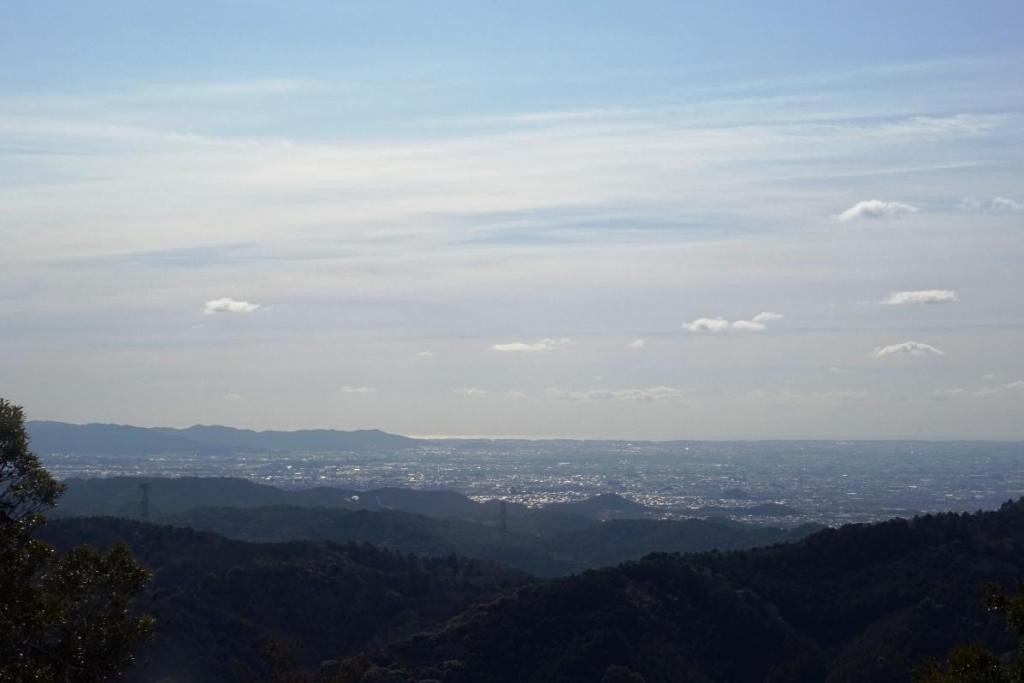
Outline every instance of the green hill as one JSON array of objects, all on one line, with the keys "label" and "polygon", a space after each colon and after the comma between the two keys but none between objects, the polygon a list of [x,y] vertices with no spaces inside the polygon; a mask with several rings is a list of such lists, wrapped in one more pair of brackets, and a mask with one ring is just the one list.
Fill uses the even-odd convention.
[{"label": "green hill", "polygon": [[157,640],[139,653],[139,664],[130,674],[127,681],[223,682],[266,675],[266,647],[295,652],[292,667],[310,667],[338,653],[354,652],[429,628],[472,605],[489,600],[527,581],[525,576],[484,562],[455,558],[422,558],[365,544],[295,543],[257,544],[231,540],[215,534],[112,518],[79,518],[48,521],[36,534],[62,550],[81,542],[103,548],[118,540],[128,543],[137,559],[155,572],[139,606],[156,618]]},{"label": "green hill", "polygon": [[913,666],[927,656],[941,656],[955,643],[982,640],[1001,653],[1013,647],[999,617],[983,610],[981,585],[988,580],[1010,586],[1024,570],[1024,499],[996,511],[969,515],[947,514],[821,531],[799,542],[745,551],[651,555],[639,561],[527,587],[498,601],[469,610],[440,629],[351,659],[348,664],[362,673],[364,682],[434,679],[453,682],[598,681],[610,671],[622,679],[631,671],[648,681],[805,681],[810,682],[907,681]]}]

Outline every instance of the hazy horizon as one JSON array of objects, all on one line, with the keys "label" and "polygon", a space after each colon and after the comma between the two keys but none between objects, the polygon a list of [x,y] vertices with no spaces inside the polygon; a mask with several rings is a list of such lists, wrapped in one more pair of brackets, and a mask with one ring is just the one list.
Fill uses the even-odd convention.
[{"label": "hazy horizon", "polygon": [[273,428],[247,427],[226,424],[196,423],[175,425],[161,424],[136,424],[90,421],[78,422],[32,419],[27,424],[52,422],[77,426],[105,426],[150,429],[162,429],[185,430],[196,427],[217,427],[262,433],[267,432],[332,431],[348,432],[359,431],[377,431],[418,440],[453,441],[489,440],[498,441],[512,440],[527,441],[584,441],[649,442],[653,443],[670,442],[745,443],[770,442],[780,442],[865,443],[878,442],[971,443],[1015,444],[1024,443],[1023,439],[972,439],[899,437],[875,438],[868,436],[846,437],[802,437],[738,438],[693,438],[681,437],[664,439],[622,436],[577,435],[485,434],[464,433],[460,434],[434,434],[400,433],[372,426],[343,429],[316,426],[282,430]]},{"label": "hazy horizon", "polygon": [[0,173],[0,396],[25,407],[28,419],[171,426],[215,424],[264,429],[376,429],[405,434],[500,434],[650,440],[1024,440],[1024,100],[1020,2],[956,3],[901,3],[570,4],[185,2],[141,8],[134,3],[7,3],[0,12]]}]

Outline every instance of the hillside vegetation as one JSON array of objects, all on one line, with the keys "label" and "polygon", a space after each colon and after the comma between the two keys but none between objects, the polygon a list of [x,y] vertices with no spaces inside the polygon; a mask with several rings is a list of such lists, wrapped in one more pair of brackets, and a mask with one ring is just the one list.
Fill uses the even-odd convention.
[{"label": "hillside vegetation", "polygon": [[439,630],[350,659],[351,680],[483,682],[601,680],[604,675],[640,674],[647,683],[677,681],[805,681],[809,682],[908,681],[914,667],[926,657],[941,657],[953,644],[978,640],[989,643],[998,654],[1015,648],[999,617],[984,610],[981,587],[988,581],[1010,586],[1024,569],[1024,501],[1005,504],[1001,510],[970,515],[944,514],[822,531],[796,543],[744,551],[690,555],[654,554],[639,561],[523,588],[515,594],[468,611]]}]

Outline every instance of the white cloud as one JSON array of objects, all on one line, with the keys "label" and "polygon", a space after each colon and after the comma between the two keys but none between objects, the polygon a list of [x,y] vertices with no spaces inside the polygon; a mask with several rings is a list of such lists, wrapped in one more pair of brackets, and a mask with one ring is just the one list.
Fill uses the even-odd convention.
[{"label": "white cloud", "polygon": [[914,341],[909,341],[901,343],[878,347],[871,353],[872,357],[878,358],[901,355],[920,356],[934,355],[939,356],[945,355],[945,352],[933,346],[926,343]]},{"label": "white cloud", "polygon": [[1016,380],[1011,382],[1010,382],[1003,385],[1003,388],[1007,390],[1024,390],[1024,380]]},{"label": "white cloud", "polygon": [[515,342],[495,344],[491,347],[492,350],[500,352],[537,352],[553,350],[557,348],[566,346],[570,343],[570,339],[566,338],[546,338],[533,343]]},{"label": "white cloud", "polygon": [[958,208],[965,211],[979,211],[982,207],[982,203],[978,198],[972,195],[964,196],[958,205]]},{"label": "white cloud", "polygon": [[682,398],[685,393],[681,390],[666,386],[657,386],[649,388],[612,390],[600,389],[585,391],[572,391],[551,387],[545,390],[545,394],[550,398],[571,401],[612,401],[651,402],[661,400],[674,400]]},{"label": "white cloud", "polygon": [[627,343],[628,348],[637,349],[643,348],[645,345],[645,340],[641,338],[638,338],[628,344]]},{"label": "white cloud", "polygon": [[260,308],[260,304],[252,303],[245,301],[231,299],[227,297],[208,301],[204,305],[203,313],[207,314],[224,313],[250,313],[255,311]]},{"label": "white cloud", "polygon": [[518,391],[509,391],[504,394],[503,398],[507,400],[515,400],[513,401],[522,400],[527,398],[526,394],[522,392]]},{"label": "white cloud", "polygon": [[972,212],[986,210],[994,212],[1003,212],[1015,213],[1024,211],[1024,203],[1010,198],[999,196],[992,199],[987,205],[975,196],[965,196],[960,202],[958,206],[961,210]]},{"label": "white cloud", "polygon": [[486,390],[474,387],[465,387],[465,388],[452,389],[453,393],[454,393],[470,397],[475,397],[484,396],[490,393]]},{"label": "white cloud", "polygon": [[415,353],[413,357],[417,359],[428,359],[433,357],[434,353],[430,351],[422,351]]},{"label": "white cloud", "polygon": [[758,332],[763,331],[768,327],[765,323],[783,318],[781,314],[769,312],[761,312],[749,320],[742,320],[730,321],[720,317],[710,318],[699,318],[687,323],[683,323],[682,327],[690,332],[701,333],[718,333],[733,330],[743,332]]},{"label": "white cloud", "polygon": [[687,323],[683,323],[683,328],[691,332],[710,332],[714,333],[721,332],[728,330],[730,326],[730,322],[722,318],[699,318]]},{"label": "white cloud", "polygon": [[932,304],[952,303],[958,301],[958,296],[954,290],[914,290],[912,291],[897,291],[891,292],[887,298],[881,302],[884,305]]},{"label": "white cloud", "polygon": [[841,221],[847,221],[859,218],[878,219],[897,218],[909,214],[918,212],[918,208],[908,204],[897,202],[890,202],[874,199],[861,201],[839,214],[837,218]]},{"label": "white cloud", "polygon": [[742,331],[748,331],[757,332],[762,331],[767,328],[763,323],[744,320],[739,320],[731,323],[731,329]]},{"label": "white cloud", "polygon": [[341,387],[341,392],[345,394],[364,394],[375,393],[378,391],[375,387],[359,386],[352,386],[346,385]]},{"label": "white cloud", "polygon": [[850,374],[851,372],[850,370],[846,369],[836,366],[832,366],[828,368],[828,372],[835,374]]},{"label": "white cloud", "polygon": [[238,393],[233,392],[229,392],[224,395],[224,400],[230,403],[236,403],[242,401],[242,396]]},{"label": "white cloud", "polygon": [[758,323],[766,323],[783,319],[784,315],[777,313],[768,311],[764,311],[756,315],[752,319],[752,321]]},{"label": "white cloud", "polygon": [[1005,197],[996,197],[992,199],[990,206],[993,211],[1016,212],[1024,211],[1024,203]]}]

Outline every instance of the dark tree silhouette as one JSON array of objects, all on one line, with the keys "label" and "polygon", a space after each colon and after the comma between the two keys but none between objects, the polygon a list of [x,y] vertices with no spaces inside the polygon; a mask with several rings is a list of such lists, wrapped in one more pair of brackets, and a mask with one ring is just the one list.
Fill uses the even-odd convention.
[{"label": "dark tree silhouette", "polygon": [[149,579],[149,572],[138,565],[125,545],[119,545],[104,553],[81,545],[58,557],[51,546],[33,538],[32,533],[44,520],[42,512],[54,506],[63,489],[29,449],[22,409],[0,398],[0,635],[0,681],[77,682],[88,683],[104,680],[130,666],[135,645],[152,633],[152,619],[132,613],[132,604]]},{"label": "dark tree silhouette", "polygon": [[1016,634],[1018,641],[1017,652],[1000,657],[980,643],[971,643],[958,646],[949,653],[943,666],[933,661],[926,662],[914,676],[914,683],[1024,683],[1024,585],[1019,585],[1016,594],[1007,595],[996,585],[989,584],[986,588],[986,607],[991,611],[1000,613],[1004,618],[1007,628]]}]

